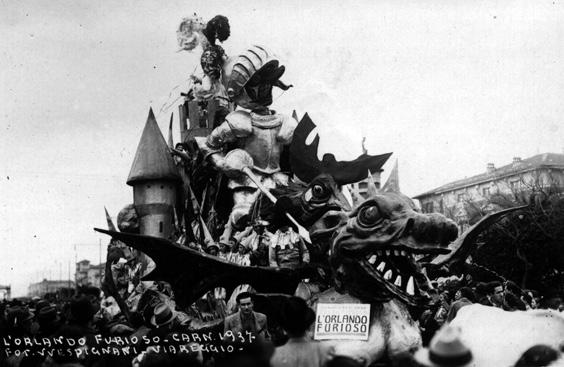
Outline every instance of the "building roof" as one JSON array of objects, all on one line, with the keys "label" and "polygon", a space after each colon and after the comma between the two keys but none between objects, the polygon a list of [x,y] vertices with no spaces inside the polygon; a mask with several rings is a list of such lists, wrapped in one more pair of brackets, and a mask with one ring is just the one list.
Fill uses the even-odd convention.
[{"label": "building roof", "polygon": [[513,163],[494,169],[491,173],[486,172],[473,176],[448,183],[429,191],[428,191],[413,197],[417,199],[439,194],[470,186],[503,178],[507,176],[512,176],[524,172],[540,168],[560,168],[564,169],[564,154],[550,153],[543,153],[522,160],[517,163]]},{"label": "building roof", "polygon": [[150,109],[148,118],[139,143],[131,169],[127,180],[127,184],[132,186],[137,183],[152,180],[167,180],[180,181],[181,179],[173,159],[170,153],[170,150],[158,126],[152,109]]}]

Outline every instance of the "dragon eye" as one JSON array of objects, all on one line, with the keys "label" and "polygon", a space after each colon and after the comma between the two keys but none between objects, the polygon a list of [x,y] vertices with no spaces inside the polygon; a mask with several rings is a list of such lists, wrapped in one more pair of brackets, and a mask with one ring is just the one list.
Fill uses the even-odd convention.
[{"label": "dragon eye", "polygon": [[322,185],[316,184],[312,187],[312,193],[315,198],[322,198],[326,196],[327,194],[327,190]]},{"label": "dragon eye", "polygon": [[377,206],[368,206],[362,209],[361,209],[358,215],[358,223],[363,226],[372,226],[378,222],[381,218],[379,211]]}]

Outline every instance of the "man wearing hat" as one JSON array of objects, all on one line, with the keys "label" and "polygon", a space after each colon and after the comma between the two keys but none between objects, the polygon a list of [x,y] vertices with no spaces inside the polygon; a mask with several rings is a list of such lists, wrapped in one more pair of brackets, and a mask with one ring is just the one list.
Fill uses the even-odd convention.
[{"label": "man wearing hat", "polygon": [[159,303],[161,304],[156,305],[154,309],[153,315],[151,319],[151,323],[156,329],[163,328],[172,328],[173,324],[176,319],[176,314],[168,305],[164,303]]},{"label": "man wearing hat", "polygon": [[212,242],[206,248],[206,252],[210,255],[214,256],[218,256],[219,248],[219,247],[216,243]]},{"label": "man wearing hat", "polygon": [[61,325],[61,320],[59,316],[55,307],[49,304],[46,306],[42,306],[39,310],[37,315],[37,319],[40,327],[39,330],[39,336],[46,337],[53,336],[57,331]]},{"label": "man wearing hat", "polygon": [[471,351],[464,345],[460,339],[460,329],[445,324],[445,326],[439,330],[430,342],[429,348],[422,348],[417,351],[414,356],[414,360],[421,366],[428,367],[465,367],[470,366],[473,358]]}]

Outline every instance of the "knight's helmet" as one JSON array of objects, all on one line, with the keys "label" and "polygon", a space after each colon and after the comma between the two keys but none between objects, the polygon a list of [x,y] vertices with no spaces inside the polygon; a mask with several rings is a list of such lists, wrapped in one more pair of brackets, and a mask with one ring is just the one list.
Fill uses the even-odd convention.
[{"label": "knight's helmet", "polygon": [[245,108],[245,101],[250,98],[245,88],[252,85],[265,84],[279,87],[285,90],[289,88],[279,80],[285,71],[285,67],[280,65],[279,59],[273,53],[263,46],[253,45],[242,53],[237,57],[227,62],[224,72],[227,80],[227,92],[230,98],[239,105]]}]

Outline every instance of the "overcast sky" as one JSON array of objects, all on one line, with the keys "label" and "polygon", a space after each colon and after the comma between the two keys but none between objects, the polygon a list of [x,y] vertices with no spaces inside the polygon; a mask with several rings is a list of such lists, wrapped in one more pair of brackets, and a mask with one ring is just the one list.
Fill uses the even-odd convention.
[{"label": "overcast sky", "polygon": [[504,166],[516,155],[524,158],[543,152],[561,152],[564,147],[564,1],[357,1],[355,6],[343,1],[106,1],[0,1],[0,6],[0,95],[2,109],[0,143],[0,284],[12,284],[16,295],[25,294],[28,283],[46,277],[67,279],[68,263],[85,258],[98,262],[98,240],[105,246],[109,238],[94,233],[92,227],[105,227],[104,204],[113,216],[132,199],[132,190],[125,182],[150,105],[155,111],[160,126],[165,131],[171,111],[177,111],[175,99],[198,64],[200,52],[177,52],[175,31],[181,18],[196,12],[207,20],[219,13],[228,16],[233,33],[224,46],[230,56],[253,44],[263,44],[278,54],[288,70],[283,80],[296,86],[285,93],[276,90],[273,108],[282,113],[309,112],[321,133],[321,152],[334,151],[339,159],[351,159],[361,153],[361,137],[366,135],[369,153],[395,152],[385,168],[384,180],[396,157],[399,161],[401,188],[407,195],[414,195],[453,180],[483,172],[488,161]]}]

